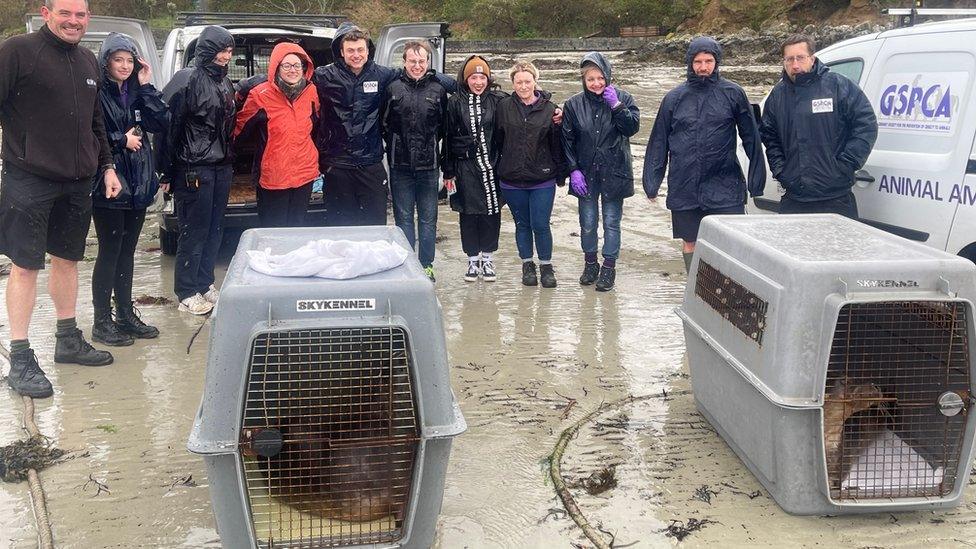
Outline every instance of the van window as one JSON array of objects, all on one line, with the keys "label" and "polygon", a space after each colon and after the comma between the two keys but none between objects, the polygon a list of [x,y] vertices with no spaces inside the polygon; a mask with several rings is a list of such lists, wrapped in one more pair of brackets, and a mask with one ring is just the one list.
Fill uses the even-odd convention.
[{"label": "van window", "polygon": [[878,118],[879,134],[875,149],[919,153],[919,139],[925,139],[925,152],[934,154],[947,153],[955,149],[959,128],[969,115],[967,111],[973,107],[970,95],[971,76],[976,68],[976,59],[968,52],[937,52],[927,53],[914,52],[893,55],[886,60],[882,69],[878,88],[871,99]]},{"label": "van window", "polygon": [[840,74],[859,84],[860,77],[863,71],[864,63],[862,59],[850,59],[848,60],[841,61],[834,63],[828,64],[830,71]]}]

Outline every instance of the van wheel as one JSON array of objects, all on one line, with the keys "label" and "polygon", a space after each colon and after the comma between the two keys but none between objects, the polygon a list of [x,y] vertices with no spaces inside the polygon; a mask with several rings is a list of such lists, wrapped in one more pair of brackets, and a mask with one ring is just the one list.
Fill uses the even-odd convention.
[{"label": "van wheel", "polygon": [[976,264],[976,243],[972,243],[961,250],[958,255],[967,259]]},{"label": "van wheel", "polygon": [[159,235],[160,249],[164,255],[175,256],[177,252],[178,236],[179,236],[177,232],[169,231],[165,230],[162,226],[159,229]]}]

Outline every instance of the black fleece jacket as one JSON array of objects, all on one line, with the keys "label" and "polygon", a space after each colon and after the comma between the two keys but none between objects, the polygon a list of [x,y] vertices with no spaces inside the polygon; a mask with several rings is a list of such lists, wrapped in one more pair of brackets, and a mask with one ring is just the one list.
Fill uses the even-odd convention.
[{"label": "black fleece jacket", "polygon": [[3,160],[39,177],[63,181],[91,181],[99,166],[112,163],[112,154],[107,139],[97,92],[102,75],[94,54],[86,48],[64,42],[44,26],[35,32],[10,38],[0,43],[0,123],[3,137],[0,152]]}]

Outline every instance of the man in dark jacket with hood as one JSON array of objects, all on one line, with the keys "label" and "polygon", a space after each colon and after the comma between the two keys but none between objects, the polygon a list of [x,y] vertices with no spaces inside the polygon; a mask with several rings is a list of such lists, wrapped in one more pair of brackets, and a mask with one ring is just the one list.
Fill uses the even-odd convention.
[{"label": "man in dark jacket with hood", "polygon": [[784,68],[782,79],[771,91],[765,104],[760,131],[771,172],[786,191],[780,203],[780,213],[836,213],[858,219],[856,200],[851,190],[855,180],[855,172],[864,165],[877,137],[877,120],[870,102],[856,83],[839,74],[833,73],[814,56],[815,47],[812,39],[804,35],[793,35],[782,46]]},{"label": "man in dark jacket with hood", "polygon": [[35,32],[6,39],[0,45],[0,125],[2,129],[2,189],[0,193],[0,254],[6,254],[13,263],[4,298],[10,326],[10,369],[6,383],[20,394],[40,399],[53,395],[53,387],[39,366],[28,339],[28,330],[35,303],[38,272],[45,267],[45,254],[52,256],[48,289],[58,318],[54,362],[101,366],[113,362],[112,354],[92,348],[77,327],[75,315],[78,287],[77,262],[83,258],[91,216],[91,179],[100,171],[105,186],[97,191],[110,198],[118,194],[119,185],[97,95],[101,71],[93,53],[78,44],[85,34],[90,17],[86,0],[46,0],[40,11],[46,25]]},{"label": "man in dark jacket with hood", "polygon": [[757,125],[745,92],[740,86],[721,77],[719,71],[722,55],[721,46],[711,37],[698,37],[691,41],[686,55],[687,81],[669,92],[661,104],[647,147],[643,176],[644,191],[650,200],[655,201],[669,164],[667,206],[672,212],[673,237],[683,239],[683,256],[687,273],[689,269],[701,220],[709,214],[743,214],[747,188],[736,154],[736,128],[749,158],[748,192],[753,196],[762,196],[765,183],[765,162],[762,155]]},{"label": "man in dark jacket with hood", "polygon": [[331,226],[360,225],[386,225],[387,174],[382,162],[384,149],[381,131],[382,110],[387,88],[397,75],[394,70],[375,63],[373,59],[375,48],[367,33],[351,23],[344,23],[337,31],[332,43],[334,63],[316,69],[313,78],[320,100],[321,115],[319,124],[318,139],[320,169],[325,176],[323,199],[326,211],[326,223]]},{"label": "man in dark jacket with hood", "polygon": [[220,294],[214,285],[214,267],[222,236],[222,222],[229,195],[232,178],[231,134],[235,123],[235,91],[227,75],[235,38],[225,29],[218,26],[205,27],[196,42],[194,64],[176,73],[162,92],[170,107],[171,121],[161,153],[162,188],[173,191],[180,232],[175,263],[174,290],[180,302],[179,311],[201,315],[211,311]]}]

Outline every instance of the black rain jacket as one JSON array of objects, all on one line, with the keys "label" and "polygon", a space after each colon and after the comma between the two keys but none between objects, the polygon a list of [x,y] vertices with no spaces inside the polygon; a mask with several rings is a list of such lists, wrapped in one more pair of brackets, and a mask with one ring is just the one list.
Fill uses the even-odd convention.
[{"label": "black rain jacket", "polygon": [[177,72],[163,90],[164,100],[169,104],[170,122],[165,140],[158,140],[160,172],[172,178],[176,171],[192,166],[228,164],[232,161],[231,136],[235,123],[235,92],[231,81],[227,78],[228,68],[217,65],[212,61],[218,52],[234,45],[234,37],[225,29],[218,26],[207,26],[196,41],[194,64]]},{"label": "black rain jacket", "polygon": [[527,186],[554,179],[559,184],[563,184],[567,174],[566,163],[561,140],[561,130],[552,120],[556,106],[551,100],[551,93],[541,90],[536,102],[526,107],[515,94],[501,100],[497,108],[494,138],[498,152],[497,169],[499,180],[514,186]]},{"label": "black rain jacket", "polygon": [[[104,175],[101,171],[93,180],[93,206],[115,209],[145,209],[152,203],[158,190],[158,183],[149,135],[144,133],[141,148],[135,152],[126,148],[126,133],[135,126],[135,113],[139,112],[141,120],[140,125],[143,131],[151,133],[164,132],[168,127],[169,115],[161,93],[150,83],[141,86],[138,79],[140,55],[134,42],[126,35],[111,32],[102,44],[98,58],[103,74],[99,94],[108,140],[111,147],[122,189],[115,198],[106,198],[104,194]],[[130,53],[136,64],[126,83],[127,88],[126,103],[123,104],[119,86],[108,77],[107,67],[109,57],[120,50]]]},{"label": "black rain jacket", "polygon": [[[656,197],[667,170],[668,183],[667,208],[674,211],[699,208],[706,210],[734,207],[745,204],[747,187],[736,153],[736,129],[749,159],[748,193],[753,196],[761,196],[764,190],[766,169],[757,125],[747,96],[740,86],[719,76],[723,49],[710,37],[698,37],[691,41],[686,56],[687,80],[666,94],[662,102],[648,142],[643,175],[643,188],[648,197]],[[702,52],[712,54],[716,61],[715,71],[708,77],[701,77],[695,74],[692,63],[695,56]]]},{"label": "black rain jacket", "polygon": [[[568,172],[579,169],[584,175],[588,184],[596,183],[604,198],[612,200],[622,199],[634,195],[634,182],[629,138],[639,131],[639,109],[628,92],[616,87],[620,104],[614,110],[607,105],[602,96],[594,94],[585,88],[565,102],[562,129],[562,137]],[[589,52],[582,58],[580,68],[589,63],[595,64],[603,73],[608,85],[612,85],[611,66],[604,56],[597,52]],[[570,194],[575,194],[570,187]]]},{"label": "black rain jacket", "polygon": [[448,91],[437,77],[435,71],[431,69],[418,80],[414,80],[404,71],[397,71],[398,76],[388,87],[383,128],[390,168],[417,170],[437,170],[441,164],[441,154],[437,146],[444,134],[444,123],[447,109]]},{"label": "black rain jacket", "polygon": [[345,63],[341,55],[341,37],[359,27],[349,23],[342,23],[332,41],[333,63],[316,69],[312,79],[319,95],[321,114],[319,123],[318,142],[320,170],[325,174],[330,166],[353,167],[369,166],[382,161],[384,152],[381,125],[383,117],[382,111],[387,87],[396,77],[396,71],[374,62],[375,47],[372,41],[368,41],[368,59],[359,75],[354,74]]},{"label": "black rain jacket", "polygon": [[495,168],[497,161],[497,149],[493,146],[498,103],[507,95],[497,89],[497,85],[490,78],[488,88],[480,95],[473,94],[468,88],[462,74],[463,68],[473,56],[469,56],[461,65],[457,79],[458,89],[448,102],[445,132],[443,174],[444,179],[455,179],[457,192],[450,196],[451,209],[466,214],[496,214],[500,212],[504,201],[499,189]]},{"label": "black rain jacket", "polygon": [[811,72],[799,75],[794,83],[785,72],[766,99],[760,131],[771,173],[784,187],[788,197],[801,202],[826,200],[847,195],[854,182],[854,173],[864,165],[877,137],[878,126],[876,117],[870,102],[858,85],[846,77],[832,72],[817,59]]}]

